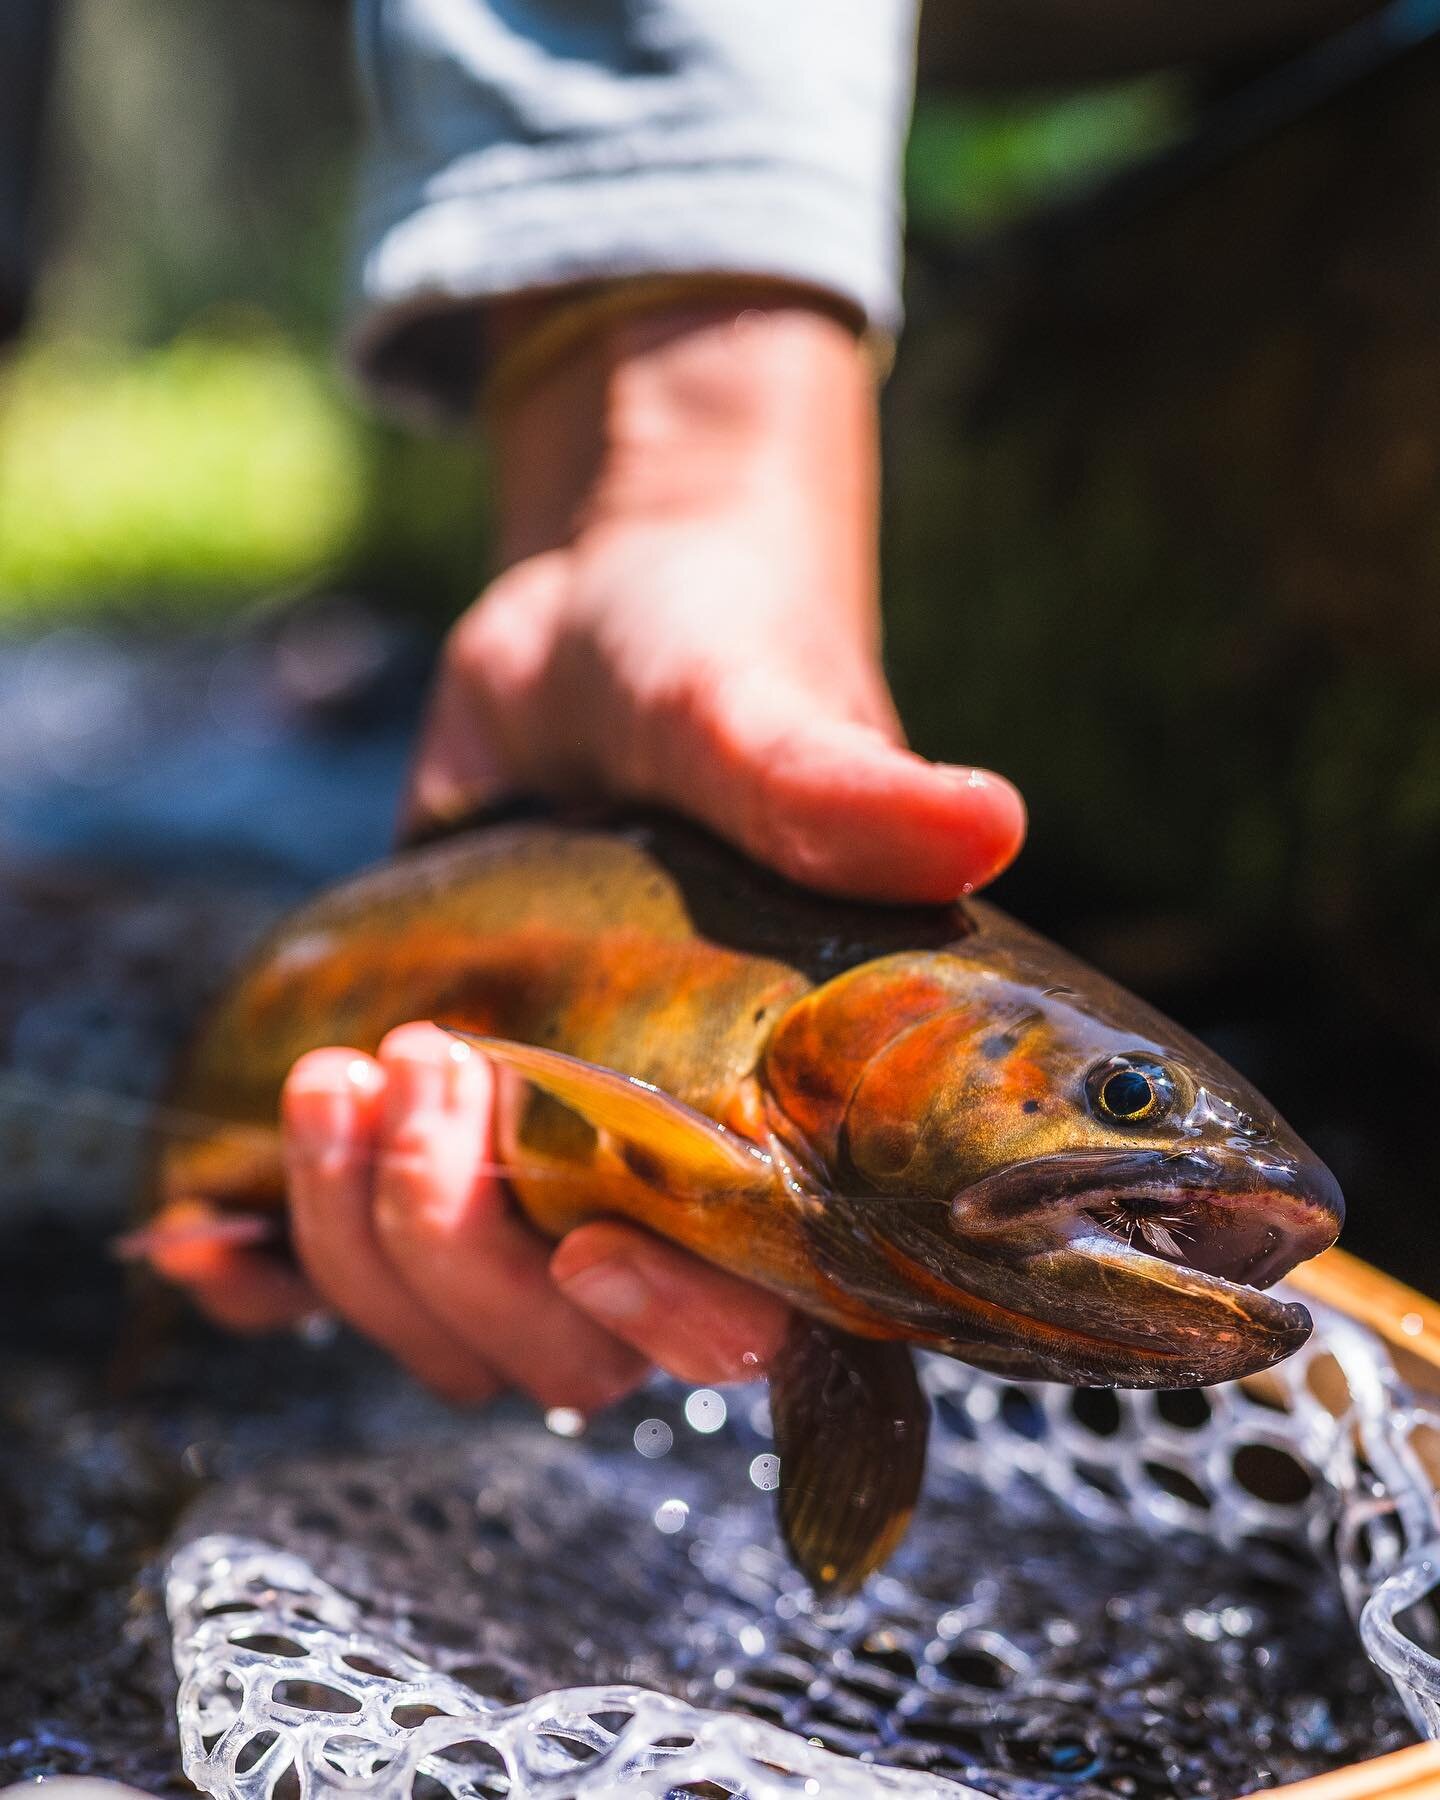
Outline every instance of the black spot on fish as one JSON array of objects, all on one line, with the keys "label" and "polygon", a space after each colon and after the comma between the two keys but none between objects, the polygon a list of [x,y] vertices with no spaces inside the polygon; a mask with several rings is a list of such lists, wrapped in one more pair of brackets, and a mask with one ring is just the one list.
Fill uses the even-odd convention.
[{"label": "black spot on fish", "polygon": [[1041,1103],[1035,1099],[1027,1099],[1022,1106],[1022,1111],[1027,1114],[1033,1114],[1038,1113],[1041,1109]]},{"label": "black spot on fish", "polygon": [[982,1055],[991,1060],[1000,1060],[1010,1054],[1015,1047],[1015,1040],[1009,1034],[997,1033],[988,1036],[981,1041],[980,1048]]},{"label": "black spot on fish", "polygon": [[800,1062],[785,1071],[787,1085],[801,1101],[824,1101],[834,1093],[829,1072],[815,1065]]},{"label": "black spot on fish", "polygon": [[627,1168],[645,1185],[658,1190],[664,1190],[666,1183],[664,1164],[653,1153],[630,1141],[624,1141],[619,1145],[620,1155]]}]

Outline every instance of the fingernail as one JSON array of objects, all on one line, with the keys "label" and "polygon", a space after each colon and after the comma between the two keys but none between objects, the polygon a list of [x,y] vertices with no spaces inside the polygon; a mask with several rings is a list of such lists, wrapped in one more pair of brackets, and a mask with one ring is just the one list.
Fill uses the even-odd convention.
[{"label": "fingernail", "polygon": [[388,1066],[386,1113],[392,1122],[418,1112],[467,1111],[482,1103],[489,1090],[489,1068],[483,1056],[475,1054],[469,1045],[430,1025],[402,1026],[382,1047],[381,1056]]},{"label": "fingernail", "polygon": [[651,1306],[651,1289],[631,1264],[620,1259],[612,1258],[587,1266],[557,1283],[573,1303],[602,1322],[615,1323],[630,1321],[639,1317]]},{"label": "fingernail", "polygon": [[988,791],[1019,798],[1018,791],[1009,779],[991,770],[975,766],[955,764],[936,764],[937,770],[945,775],[955,786],[962,787],[972,792]]},{"label": "fingernail", "polygon": [[292,1092],[286,1111],[286,1121],[292,1140],[299,1140],[309,1149],[324,1147],[353,1132],[357,1118],[357,1098],[353,1093],[331,1089],[302,1089]]},{"label": "fingernail", "polygon": [[392,1122],[418,1112],[437,1112],[446,1110],[453,1102],[453,1076],[456,1066],[446,1054],[441,1060],[407,1054],[391,1064],[386,1096],[386,1111]]},{"label": "fingernail", "polygon": [[328,1052],[300,1063],[287,1086],[285,1101],[285,1121],[292,1138],[299,1138],[309,1145],[325,1145],[356,1130],[362,1102],[373,1098],[383,1079],[380,1071],[368,1058],[358,1056],[347,1060],[342,1069]]}]

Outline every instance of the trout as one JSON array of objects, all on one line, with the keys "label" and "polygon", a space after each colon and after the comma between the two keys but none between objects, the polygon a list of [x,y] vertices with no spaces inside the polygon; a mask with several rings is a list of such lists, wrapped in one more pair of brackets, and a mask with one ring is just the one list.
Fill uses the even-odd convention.
[{"label": "trout", "polygon": [[163,1217],[284,1207],[276,1101],[293,1060],[325,1043],[372,1051],[394,1025],[426,1017],[469,1035],[498,1071],[497,1153],[517,1205],[551,1239],[600,1215],[631,1220],[782,1297],[795,1308],[789,1338],[769,1372],[781,1531],[798,1566],[819,1590],[851,1591],[900,1544],[923,1479],[928,1413],[911,1350],[934,1350],[1004,1376],[1100,1386],[1181,1387],[1238,1378],[1270,1367],[1306,1340],[1309,1314],[1264,1290],[1336,1238],[1344,1207],[1335,1179],[1257,1092],[1210,1051],[1119,987],[986,903],[890,909],[821,898],[760,870],[693,827],[644,816],[605,827],[530,821],[491,826],[424,847],[322,894],[283,923],[221,998],[183,1056],[173,1106],[217,1125],[160,1153],[154,1197]]}]

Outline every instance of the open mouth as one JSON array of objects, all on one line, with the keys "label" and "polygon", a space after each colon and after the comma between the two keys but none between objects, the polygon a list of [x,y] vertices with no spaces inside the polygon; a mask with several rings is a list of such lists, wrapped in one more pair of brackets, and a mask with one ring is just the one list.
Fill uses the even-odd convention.
[{"label": "open mouth", "polygon": [[1333,1178],[1319,1162],[1303,1165],[1290,1159],[1226,1158],[1206,1152],[1155,1151],[1063,1153],[1009,1166],[957,1196],[951,1207],[955,1228],[960,1238],[1023,1240],[1028,1225],[1072,1239],[1082,1236],[1123,1246],[1133,1259],[1182,1270],[1195,1279],[1230,1289],[1263,1290],[1335,1241],[1344,1215],[1343,1199]]},{"label": "open mouth", "polygon": [[1087,1196],[1083,1214],[1104,1232],[1143,1256],[1236,1286],[1265,1290],[1300,1262],[1333,1242],[1334,1230],[1291,1194],[1255,1192],[1234,1195],[1219,1189],[1171,1188],[1157,1191],[1114,1189]]},{"label": "open mouth", "polygon": [[[950,1204],[950,1242],[965,1253],[964,1279],[949,1283],[1064,1339],[1063,1347],[1041,1349],[1030,1339],[1024,1352],[1045,1378],[1138,1386],[1207,1384],[1269,1367],[1304,1341],[1312,1325],[1306,1308],[1263,1291],[1300,1262],[1330,1246],[1343,1218],[1343,1200],[1329,1172],[1312,1160],[1156,1148],[1151,1150],[1061,1152],[1009,1165],[958,1193]],[[911,1225],[910,1257],[943,1270],[947,1251],[917,1223]],[[885,1226],[891,1240],[907,1227],[898,1218]]]}]

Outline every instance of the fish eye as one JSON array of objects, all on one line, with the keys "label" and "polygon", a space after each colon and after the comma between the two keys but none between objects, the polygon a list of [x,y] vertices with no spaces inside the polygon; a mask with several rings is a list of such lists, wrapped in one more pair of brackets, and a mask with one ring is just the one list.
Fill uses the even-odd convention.
[{"label": "fish eye", "polygon": [[1091,1071],[1087,1081],[1087,1095],[1092,1111],[1100,1118],[1120,1124],[1133,1125],[1154,1123],[1167,1114],[1174,1100],[1174,1084],[1164,1065],[1152,1059],[1132,1056],[1110,1058]]}]

